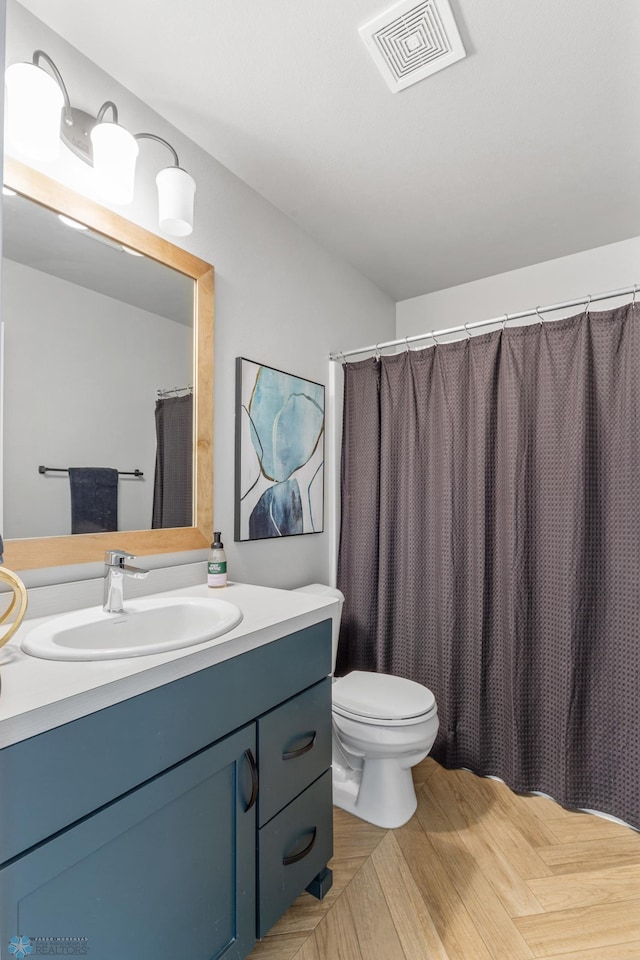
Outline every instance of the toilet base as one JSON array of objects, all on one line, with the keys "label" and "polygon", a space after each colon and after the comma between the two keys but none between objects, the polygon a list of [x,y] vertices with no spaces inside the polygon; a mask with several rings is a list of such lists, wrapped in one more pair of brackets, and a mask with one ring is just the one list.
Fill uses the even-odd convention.
[{"label": "toilet base", "polygon": [[333,762],[333,803],[346,811],[379,827],[388,828],[400,827],[410,819],[418,806],[410,767],[393,758],[378,759],[374,758],[366,758],[362,770],[349,769]]}]

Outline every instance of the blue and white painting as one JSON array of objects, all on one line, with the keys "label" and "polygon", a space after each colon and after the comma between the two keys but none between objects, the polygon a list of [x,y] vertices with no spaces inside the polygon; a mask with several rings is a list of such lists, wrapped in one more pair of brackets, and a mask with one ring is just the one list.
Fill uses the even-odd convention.
[{"label": "blue and white painting", "polygon": [[237,358],[236,365],[236,500],[235,539],[242,541],[320,532],[323,528],[324,484],[324,386],[243,358]]}]

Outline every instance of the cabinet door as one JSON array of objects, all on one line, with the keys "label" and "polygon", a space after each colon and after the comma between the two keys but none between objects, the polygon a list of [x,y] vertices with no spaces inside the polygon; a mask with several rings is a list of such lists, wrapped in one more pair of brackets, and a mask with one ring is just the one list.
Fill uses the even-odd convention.
[{"label": "cabinet door", "polygon": [[182,956],[195,960],[237,959],[245,957],[255,942],[255,808],[252,786],[255,750],[255,728],[252,724],[178,765],[8,865],[0,874],[0,934],[3,950],[13,936],[50,938],[85,937],[91,960],[113,960],[117,957],[158,960]]}]

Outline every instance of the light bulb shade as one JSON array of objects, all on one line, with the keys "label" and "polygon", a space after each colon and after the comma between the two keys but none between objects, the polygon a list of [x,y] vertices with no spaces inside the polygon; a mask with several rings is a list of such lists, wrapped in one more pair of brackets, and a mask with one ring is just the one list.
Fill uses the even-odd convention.
[{"label": "light bulb shade", "polygon": [[42,161],[52,161],[57,158],[60,146],[61,111],[64,103],[62,91],[54,78],[35,64],[17,63],[10,66],[5,72],[6,108],[5,133],[9,149],[14,148],[29,158]]},{"label": "light bulb shade", "polygon": [[159,226],[162,231],[172,236],[187,236],[193,231],[194,200],[196,185],[194,179],[182,168],[175,166],[170,166],[160,171],[157,175],[156,180],[158,191],[159,213]]},{"label": "light bulb shade", "polygon": [[93,127],[90,134],[93,150],[93,162],[97,190],[103,200],[117,204],[127,204],[132,202],[134,194],[135,168],[139,148],[135,137],[119,124],[111,122],[100,122]]}]

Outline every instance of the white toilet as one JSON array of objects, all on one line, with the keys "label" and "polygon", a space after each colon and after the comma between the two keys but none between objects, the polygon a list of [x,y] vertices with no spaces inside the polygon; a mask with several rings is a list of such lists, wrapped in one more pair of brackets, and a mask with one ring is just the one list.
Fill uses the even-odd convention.
[{"label": "white toilet", "polygon": [[[417,802],[410,769],[427,756],[434,742],[439,724],[435,699],[431,691],[417,682],[394,676],[370,672],[354,671],[344,677],[335,679],[332,686],[333,744],[333,800],[336,805],[365,820],[385,828],[398,827],[407,822],[416,810]],[[320,584],[312,584],[297,589],[302,592],[337,598],[338,602],[332,615],[332,673],[335,668],[340,622],[344,597],[339,590]]]}]

